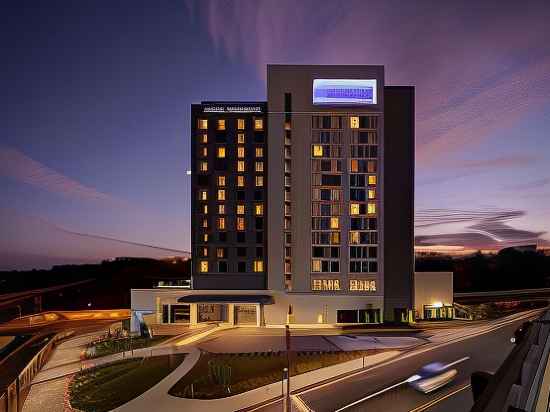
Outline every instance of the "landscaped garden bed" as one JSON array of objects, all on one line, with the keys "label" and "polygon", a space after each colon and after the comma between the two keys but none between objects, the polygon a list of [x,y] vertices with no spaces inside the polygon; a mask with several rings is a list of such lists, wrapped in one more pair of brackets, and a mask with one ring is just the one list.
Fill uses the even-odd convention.
[{"label": "landscaped garden bed", "polygon": [[106,339],[90,344],[83,353],[83,358],[90,359],[113,354],[157,345],[167,339],[169,337],[163,336],[156,336],[151,338],[145,337],[134,337],[112,338]]},{"label": "landscaped garden bed", "polygon": [[[271,352],[230,354],[206,353],[201,354],[200,358],[194,367],[169,390],[169,394],[178,397],[204,399],[214,399],[226,397],[241,393],[282,380],[282,370],[287,366],[286,352]],[[341,351],[329,352],[295,352],[291,355],[290,370],[290,375],[293,376],[381,352],[381,350],[367,350],[345,352]]]},{"label": "landscaped garden bed", "polygon": [[155,385],[180,365],[184,358],[185,354],[177,354],[142,358],[134,358],[117,361],[85,370],[76,374],[69,387],[70,402],[72,407],[85,412],[99,412],[108,411],[120,406],[140,395]]}]

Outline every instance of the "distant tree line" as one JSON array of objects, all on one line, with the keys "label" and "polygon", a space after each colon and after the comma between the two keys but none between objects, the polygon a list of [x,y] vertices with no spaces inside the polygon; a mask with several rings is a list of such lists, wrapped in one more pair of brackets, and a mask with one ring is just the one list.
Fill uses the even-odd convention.
[{"label": "distant tree line", "polygon": [[518,289],[550,287],[550,257],[538,251],[523,251],[512,248],[506,248],[495,254],[483,254],[479,252],[469,256],[459,258],[439,255],[424,255],[416,257],[415,271],[452,271],[454,275],[454,292],[463,292],[486,291]]}]

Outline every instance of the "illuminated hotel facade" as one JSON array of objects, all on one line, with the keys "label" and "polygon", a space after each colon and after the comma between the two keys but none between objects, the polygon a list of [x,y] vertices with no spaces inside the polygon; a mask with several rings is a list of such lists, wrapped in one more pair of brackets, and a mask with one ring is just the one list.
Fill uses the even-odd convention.
[{"label": "illuminated hotel facade", "polygon": [[406,321],[412,317],[414,260],[413,243],[414,175],[414,87],[385,86],[383,66],[319,66],[269,65],[267,69],[267,102],[205,102],[192,106],[191,133],[192,179],[192,290],[132,291],[132,306],[149,308],[142,313],[150,318],[150,323],[196,323],[212,321],[246,326],[375,323],[385,321]]}]

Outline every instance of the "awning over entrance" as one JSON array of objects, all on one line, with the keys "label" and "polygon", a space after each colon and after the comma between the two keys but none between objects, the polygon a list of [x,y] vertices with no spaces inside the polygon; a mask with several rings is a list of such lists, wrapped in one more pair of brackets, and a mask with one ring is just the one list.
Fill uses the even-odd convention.
[{"label": "awning over entrance", "polygon": [[178,298],[178,303],[248,303],[269,304],[273,304],[274,300],[272,296],[268,295],[189,295]]}]

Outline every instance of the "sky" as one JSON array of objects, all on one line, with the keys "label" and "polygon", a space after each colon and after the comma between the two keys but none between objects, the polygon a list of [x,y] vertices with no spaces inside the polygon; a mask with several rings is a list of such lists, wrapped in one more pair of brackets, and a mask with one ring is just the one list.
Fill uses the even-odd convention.
[{"label": "sky", "polygon": [[418,245],[444,244],[475,248],[530,243],[549,244],[550,224],[550,3],[546,1],[489,1],[467,2],[415,1],[221,1],[86,1],[3,1],[0,17],[2,36],[2,125],[0,137],[0,270],[48,267],[52,264],[90,262],[122,255],[157,257],[179,255],[190,249],[190,182],[185,170],[190,169],[190,103],[206,100],[265,100],[266,64],[385,64],[386,84],[416,86],[416,232]]}]

